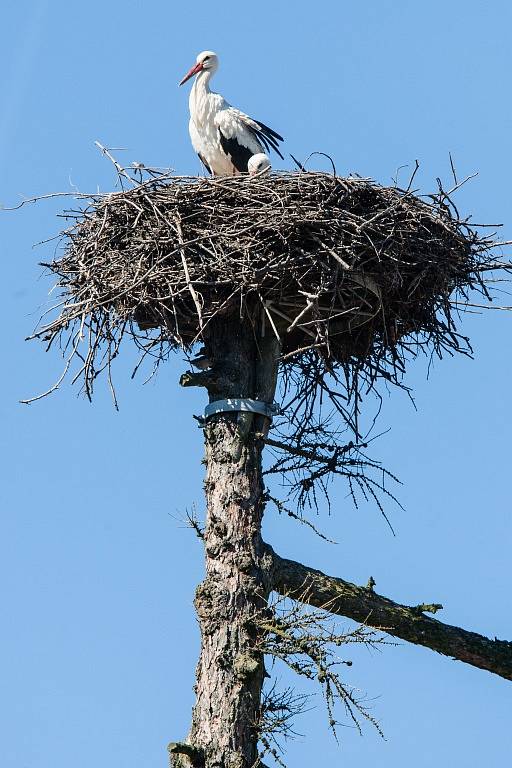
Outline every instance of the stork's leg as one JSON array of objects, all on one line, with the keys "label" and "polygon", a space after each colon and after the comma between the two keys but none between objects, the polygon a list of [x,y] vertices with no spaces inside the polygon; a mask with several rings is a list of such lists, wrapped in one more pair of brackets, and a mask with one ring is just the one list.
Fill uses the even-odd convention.
[{"label": "stork's leg", "polygon": [[210,175],[214,175],[211,169],[206,161],[200,153],[198,153],[198,156],[201,162],[206,169]]}]

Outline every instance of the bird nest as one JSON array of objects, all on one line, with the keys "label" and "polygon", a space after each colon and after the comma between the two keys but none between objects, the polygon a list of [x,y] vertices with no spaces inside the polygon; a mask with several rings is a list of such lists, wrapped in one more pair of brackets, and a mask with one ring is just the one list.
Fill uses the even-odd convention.
[{"label": "bird nest", "polygon": [[57,276],[62,298],[53,317],[38,328],[35,335],[50,341],[66,336],[71,356],[79,356],[88,394],[95,376],[116,357],[123,336],[130,335],[145,354],[161,359],[165,350],[179,347],[188,350],[207,337],[209,323],[218,314],[257,318],[257,332],[279,337],[283,365],[314,353],[329,366],[353,365],[374,375],[395,375],[408,356],[422,348],[439,353],[468,350],[467,339],[457,334],[455,309],[467,301],[467,292],[475,287],[486,295],[485,274],[496,265],[492,256],[493,240],[461,218],[445,191],[421,198],[411,190],[382,186],[368,179],[299,171],[268,176],[203,179],[150,174],[128,189],[88,197],[78,211],[67,211],[73,223],[64,233],[64,252],[47,266]]}]

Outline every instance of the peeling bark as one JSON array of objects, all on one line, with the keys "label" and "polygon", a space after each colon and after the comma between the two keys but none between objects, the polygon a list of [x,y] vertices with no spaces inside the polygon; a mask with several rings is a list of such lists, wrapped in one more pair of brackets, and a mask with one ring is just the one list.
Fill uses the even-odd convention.
[{"label": "peeling bark", "polygon": [[450,625],[424,615],[423,611],[435,612],[443,607],[437,604],[402,605],[378,594],[373,589],[374,579],[365,587],[355,585],[340,578],[329,576],[317,570],[291,560],[281,558],[267,544],[267,551],[272,562],[272,588],[280,593],[335,614],[341,615],[370,626],[385,628],[386,633],[417,645],[421,645],[444,655],[498,675],[512,681],[512,642],[488,638],[479,634]]},{"label": "peeling bark", "polygon": [[[201,633],[201,653],[196,672],[196,703],[193,711],[192,726],[186,745],[170,745],[171,761],[175,766],[192,765],[207,768],[250,768],[257,764],[257,725],[265,670],[262,655],[254,652],[258,629],[252,618],[266,608],[269,589],[267,577],[268,569],[264,565],[265,550],[261,537],[261,522],[264,508],[261,469],[262,441],[254,440],[254,428],[264,429],[261,418],[248,414],[230,414],[213,416],[205,426],[206,475],[205,484],[207,515],[204,535],[207,576],[197,590],[195,602]],[[207,352],[214,365],[206,378],[211,401],[231,397],[256,397],[272,402],[275,387],[276,349],[267,341],[256,341],[252,327],[248,322],[215,319],[208,327]]]}]

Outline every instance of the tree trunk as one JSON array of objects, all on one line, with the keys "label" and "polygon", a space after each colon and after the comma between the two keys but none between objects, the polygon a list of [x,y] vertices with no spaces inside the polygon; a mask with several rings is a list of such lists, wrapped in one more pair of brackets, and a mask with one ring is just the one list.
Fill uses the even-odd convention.
[{"label": "tree trunk", "polygon": [[[265,674],[263,658],[253,650],[256,630],[252,617],[266,608],[269,589],[263,565],[265,550],[261,537],[261,523],[264,505],[261,466],[262,444],[254,439],[254,431],[264,431],[264,417],[232,413],[211,417],[205,427],[206,474],[205,487],[207,514],[204,535],[206,562],[206,577],[197,590],[195,601],[201,633],[201,652],[196,674],[196,702],[187,744],[169,745],[174,765],[191,765],[207,768],[250,768],[257,764],[258,721],[262,687]],[[276,346],[271,339],[256,340],[251,323],[236,318],[232,320],[213,320],[208,327],[207,349],[212,365],[211,371],[191,376],[195,379],[204,375],[211,401],[233,397],[253,397],[271,402],[274,396],[276,372]]]}]

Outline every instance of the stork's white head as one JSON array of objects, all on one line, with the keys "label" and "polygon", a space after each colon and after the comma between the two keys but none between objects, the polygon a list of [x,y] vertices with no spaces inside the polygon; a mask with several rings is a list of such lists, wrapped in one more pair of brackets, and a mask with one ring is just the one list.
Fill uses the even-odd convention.
[{"label": "stork's white head", "polygon": [[270,172],[271,168],[271,163],[269,157],[264,153],[259,153],[254,155],[249,159],[248,164],[248,171],[249,175],[253,176],[261,174],[261,175],[265,175]]},{"label": "stork's white head", "polygon": [[196,63],[187,73],[180,82],[179,85],[183,84],[193,76],[203,71],[207,71],[212,74],[218,69],[218,58],[217,54],[211,51],[203,51],[196,56]]}]

